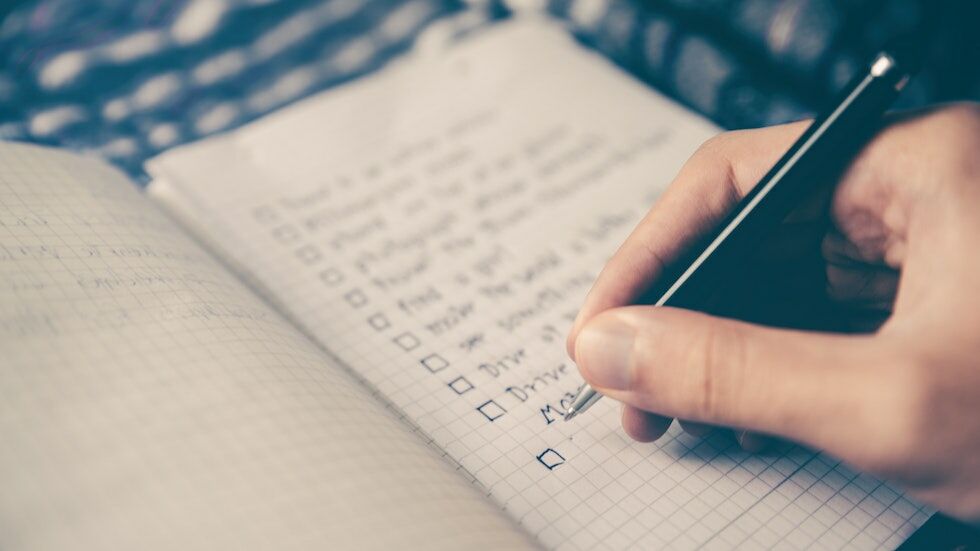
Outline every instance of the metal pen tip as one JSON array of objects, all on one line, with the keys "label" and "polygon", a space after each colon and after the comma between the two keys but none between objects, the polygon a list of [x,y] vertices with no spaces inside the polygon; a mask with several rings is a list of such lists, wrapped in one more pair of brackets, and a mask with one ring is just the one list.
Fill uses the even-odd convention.
[{"label": "metal pen tip", "polygon": [[586,384],[581,386],[569,405],[563,420],[567,421],[590,408],[602,396]]}]

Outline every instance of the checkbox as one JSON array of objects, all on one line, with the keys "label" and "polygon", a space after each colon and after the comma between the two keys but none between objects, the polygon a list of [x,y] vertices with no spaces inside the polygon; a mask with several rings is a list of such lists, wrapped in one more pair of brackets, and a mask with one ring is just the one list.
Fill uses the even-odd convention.
[{"label": "checkbox", "polygon": [[457,395],[461,395],[473,389],[474,386],[469,380],[462,376],[460,376],[453,380],[448,383],[448,385]]},{"label": "checkbox", "polygon": [[266,224],[275,222],[279,220],[279,216],[271,206],[260,206],[253,209],[252,213],[255,220],[260,223]]},{"label": "checkbox", "polygon": [[492,422],[501,417],[506,413],[505,409],[493,400],[490,400],[475,408],[490,421]]},{"label": "checkbox", "polygon": [[344,280],[343,274],[334,268],[331,268],[320,272],[319,276],[321,280],[326,284],[330,286],[335,286],[340,283]]},{"label": "checkbox", "polygon": [[543,465],[550,470],[552,470],[561,465],[565,462],[565,458],[560,453],[553,449],[547,448],[546,450],[537,456],[537,460]]},{"label": "checkbox", "polygon": [[355,308],[359,308],[367,304],[368,300],[366,295],[359,289],[355,289],[348,292],[344,295],[344,299],[346,300],[349,305]]},{"label": "checkbox", "polygon": [[436,373],[444,369],[450,365],[444,358],[437,354],[432,354],[420,360],[420,363],[432,373]]},{"label": "checkbox", "polygon": [[377,313],[368,318],[368,324],[376,330],[380,331],[388,328],[391,324],[387,317],[382,313]]},{"label": "checkbox", "polygon": [[291,244],[296,242],[300,237],[300,233],[294,226],[288,225],[284,225],[274,228],[272,231],[273,238],[278,242],[282,244]]},{"label": "checkbox", "polygon": [[311,265],[321,259],[322,255],[318,248],[312,245],[306,245],[296,250],[296,256],[307,265]]},{"label": "checkbox", "polygon": [[421,344],[418,338],[414,334],[406,332],[399,335],[392,340],[405,351],[409,351],[415,349]]}]

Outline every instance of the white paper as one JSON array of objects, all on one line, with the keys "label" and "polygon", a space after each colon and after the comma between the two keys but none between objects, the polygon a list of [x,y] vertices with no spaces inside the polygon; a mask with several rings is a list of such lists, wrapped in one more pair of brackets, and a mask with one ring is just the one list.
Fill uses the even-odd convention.
[{"label": "white paper", "polygon": [[83,549],[440,549],[530,547],[519,530],[309,340],[262,302],[119,174],[100,162],[34,146],[0,143],[0,548],[6,550]]},{"label": "white paper", "polygon": [[628,77],[548,23],[519,21],[503,24],[438,57],[411,60],[365,80],[303,102],[227,136],[172,152],[151,164],[152,172],[169,182],[165,200],[211,240],[296,322],[389,400],[488,489],[491,497],[547,546],[565,549],[734,547],[890,548],[927,518],[921,508],[871,477],[857,474],[832,459],[792,446],[775,456],[752,456],[719,435],[702,441],[673,430],[657,444],[631,443],[619,427],[618,405],[607,399],[572,423],[558,422],[581,378],[564,353],[564,337],[587,289],[608,257],[698,145],[718,129]]}]

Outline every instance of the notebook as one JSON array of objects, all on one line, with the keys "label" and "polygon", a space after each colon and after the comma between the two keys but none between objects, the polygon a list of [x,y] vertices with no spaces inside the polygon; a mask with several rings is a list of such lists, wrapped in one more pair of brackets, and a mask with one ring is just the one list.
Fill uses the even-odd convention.
[{"label": "notebook", "polygon": [[698,440],[674,428],[656,444],[633,443],[619,429],[617,405],[607,400],[571,424],[560,419],[581,379],[564,353],[564,336],[590,284],[607,258],[698,145],[720,129],[641,84],[575,42],[561,27],[544,20],[516,20],[493,26],[436,55],[423,49],[371,76],[305,100],[232,132],[166,152],[146,165],[153,179],[145,194],[101,161],[41,147],[9,143],[0,146],[0,463],[0,547],[7,549],[237,548],[480,549],[767,548],[892,549],[928,518],[930,511],[884,483],[813,451],[787,443],[770,455],[748,455],[721,434]]}]

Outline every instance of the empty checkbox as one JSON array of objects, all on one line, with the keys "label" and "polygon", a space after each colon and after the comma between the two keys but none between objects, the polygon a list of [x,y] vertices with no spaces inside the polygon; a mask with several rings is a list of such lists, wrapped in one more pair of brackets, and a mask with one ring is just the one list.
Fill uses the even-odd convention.
[{"label": "empty checkbox", "polygon": [[486,401],[475,409],[492,422],[501,417],[506,413],[505,409],[493,400]]},{"label": "empty checkbox", "polygon": [[381,331],[388,328],[391,324],[387,317],[382,313],[376,313],[368,318],[368,323],[372,328],[376,330]]},{"label": "empty checkbox", "polygon": [[450,365],[444,358],[437,354],[432,354],[420,360],[420,363],[432,373],[436,373],[444,369]]},{"label": "empty checkbox", "polygon": [[322,255],[318,248],[312,245],[306,245],[296,250],[296,256],[307,265],[310,265],[318,261],[322,258]]},{"label": "empty checkbox", "polygon": [[405,351],[409,351],[415,349],[421,344],[418,338],[414,334],[406,332],[399,335],[392,340]]},{"label": "empty checkbox", "polygon": [[286,225],[277,227],[272,230],[272,237],[278,242],[282,244],[291,244],[296,242],[300,237],[300,232],[293,226]]},{"label": "empty checkbox", "polygon": [[552,470],[561,465],[565,462],[565,458],[560,453],[553,449],[548,448],[543,452],[536,456],[538,461],[543,465],[550,470]]},{"label": "empty checkbox", "polygon": [[462,376],[452,380],[447,384],[457,395],[461,395],[473,389],[474,387],[472,383],[469,380]]},{"label": "empty checkbox", "polygon": [[326,284],[330,286],[334,286],[340,283],[344,280],[343,274],[334,268],[331,268],[326,270],[321,271],[319,275],[320,279]]},{"label": "empty checkbox", "polygon": [[348,292],[344,295],[344,298],[349,305],[355,308],[359,308],[367,304],[368,300],[366,295],[359,289],[355,289]]}]

